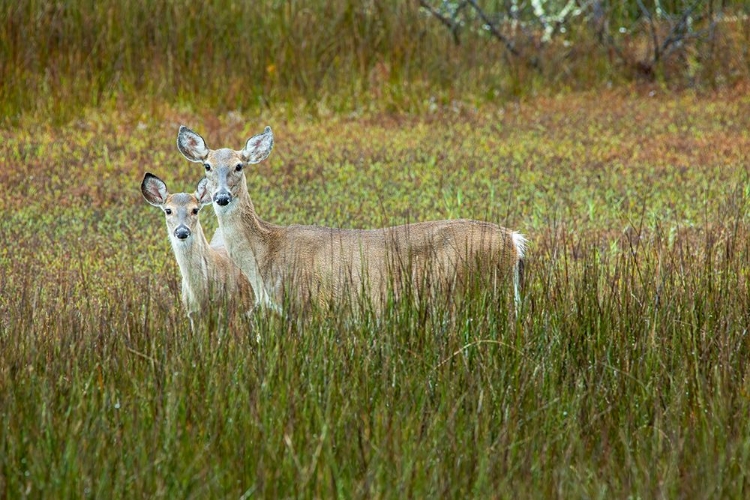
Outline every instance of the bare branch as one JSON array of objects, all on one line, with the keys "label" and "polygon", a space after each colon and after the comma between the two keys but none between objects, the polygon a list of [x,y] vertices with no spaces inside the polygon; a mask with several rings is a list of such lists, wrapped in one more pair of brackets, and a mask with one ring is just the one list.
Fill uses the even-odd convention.
[{"label": "bare branch", "polygon": [[686,31],[687,23],[692,13],[702,0],[697,0],[683,12],[678,23],[671,29],[669,34],[662,44],[661,52],[663,53],[669,49],[671,45],[678,44],[686,38],[688,34]]},{"label": "bare branch", "polygon": [[[450,30],[456,45],[460,45],[459,31],[460,25],[456,20],[456,15],[454,14],[453,18],[449,18],[440,13],[439,11],[434,8],[425,0],[419,0],[419,4]],[[465,4],[465,3],[457,9],[456,14]]]},{"label": "bare branch", "polygon": [[622,49],[615,41],[608,29],[608,24],[601,0],[595,0],[592,4],[593,17],[592,21],[594,26],[595,32],[600,43],[613,51],[626,66],[630,66],[631,62],[626,56]]},{"label": "bare branch", "polygon": [[[506,52],[537,70],[541,69],[542,53],[545,44],[558,34],[565,33],[576,18],[585,18],[601,45],[608,51],[610,57],[641,74],[653,78],[658,65],[697,40],[712,37],[716,26],[712,11],[715,0],[681,0],[681,7],[668,12],[662,9],[660,0],[635,0],[639,10],[638,19],[627,18],[638,23],[632,35],[621,39],[609,26],[611,13],[607,7],[610,2],[603,0],[558,0],[554,3],[543,0],[503,0],[494,4],[499,8],[499,12],[487,11],[481,0],[461,0],[445,1],[440,5],[440,0],[419,0],[419,5],[450,30],[458,45],[460,30],[469,23],[482,23],[480,29],[501,42]],[[640,43],[644,39],[648,42],[645,55],[637,50]],[[564,39],[563,44],[566,48],[574,43]],[[475,32],[473,25],[469,31]],[[625,34],[625,28],[619,28]]]},{"label": "bare branch", "polygon": [[620,46],[618,46],[611,34],[607,31],[601,30],[600,34],[599,32],[600,41],[613,50],[618,57],[626,66],[630,66],[633,62],[627,58],[627,57]]},{"label": "bare branch", "polygon": [[488,27],[491,34],[496,38],[501,41],[509,52],[515,56],[520,56],[519,52],[508,38],[504,36],[476,2],[476,0],[468,0],[468,2],[474,9],[481,18],[483,23]]},{"label": "bare branch", "polygon": [[659,62],[660,57],[660,50],[659,43],[654,20],[651,13],[645,6],[641,0],[637,0],[638,7],[649,22],[654,50],[654,54],[653,63]]},{"label": "bare branch", "polygon": [[715,23],[711,22],[710,26],[701,30],[691,33],[687,33],[681,36],[679,40],[669,46],[663,53],[662,59],[667,59],[674,51],[678,49],[682,46],[683,42],[687,42],[691,40],[696,40],[708,35],[709,39],[713,35],[715,27]]}]

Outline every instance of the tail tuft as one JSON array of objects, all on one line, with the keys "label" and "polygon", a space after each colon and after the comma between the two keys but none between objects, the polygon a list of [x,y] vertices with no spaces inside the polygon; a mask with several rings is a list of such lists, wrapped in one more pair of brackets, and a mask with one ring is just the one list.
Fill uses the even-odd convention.
[{"label": "tail tuft", "polygon": [[524,235],[518,232],[514,231],[512,233],[512,239],[517,252],[519,260],[523,260],[525,253],[527,244],[527,240]]},{"label": "tail tuft", "polygon": [[524,259],[527,243],[527,239],[520,233],[513,231],[512,234],[512,239],[518,255],[518,259],[514,267],[514,294],[516,307],[516,311],[518,314],[521,302],[521,293],[524,283],[524,270],[525,264]]}]

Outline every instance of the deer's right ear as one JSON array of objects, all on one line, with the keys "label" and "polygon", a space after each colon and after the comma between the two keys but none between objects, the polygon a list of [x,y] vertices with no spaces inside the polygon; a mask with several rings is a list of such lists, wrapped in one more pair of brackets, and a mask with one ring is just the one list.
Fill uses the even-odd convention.
[{"label": "deer's right ear", "polygon": [[146,173],[141,185],[141,191],[145,199],[151,204],[155,206],[160,206],[164,204],[168,195],[168,191],[165,183],[161,179],[150,173]]},{"label": "deer's right ear", "polygon": [[177,145],[179,150],[189,161],[196,162],[202,162],[207,156],[209,151],[203,138],[195,132],[184,126],[180,126],[177,139]]},{"label": "deer's right ear", "polygon": [[211,195],[207,185],[208,179],[204,177],[197,185],[195,195],[199,203],[203,206],[212,203]]}]

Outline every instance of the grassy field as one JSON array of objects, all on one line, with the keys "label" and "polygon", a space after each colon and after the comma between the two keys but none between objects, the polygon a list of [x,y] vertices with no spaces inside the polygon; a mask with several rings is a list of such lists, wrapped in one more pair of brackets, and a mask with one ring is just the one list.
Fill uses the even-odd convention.
[{"label": "grassy field", "polygon": [[[417,114],[332,114],[315,120],[288,108],[254,114],[197,112],[171,105],[91,111],[62,127],[30,118],[2,130],[0,173],[3,196],[0,242],[0,497],[142,497],[613,498],[742,498],[750,495],[750,336],[750,113],[750,93],[743,87],[710,94],[666,93],[654,88],[583,93],[478,107],[457,101]],[[138,187],[145,171],[156,173],[175,191],[193,189],[203,172],[178,154],[174,141],[180,123],[201,133],[212,147],[240,145],[270,124],[277,142],[270,159],[248,174],[248,186],[260,217],[279,224],[302,223],[363,228],[429,219],[468,217],[490,220],[525,233],[529,239],[527,287],[520,317],[514,321],[507,301],[476,290],[452,318],[442,310],[395,303],[382,318],[352,322],[335,315],[314,314],[303,322],[261,314],[241,324],[192,334],[179,302],[179,276],[160,213],[144,202]],[[201,218],[210,234],[217,225],[210,207]]]},{"label": "grassy field", "polygon": [[[492,19],[505,20],[497,26],[514,48],[515,55],[490,33],[473,8],[461,8],[456,44],[449,30],[415,0],[329,0],[322,2],[213,0],[199,4],[189,0],[135,0],[5,1],[0,6],[0,122],[13,121],[29,112],[64,123],[76,117],[80,108],[142,103],[199,104],[218,111],[270,109],[292,102],[314,111],[321,107],[339,112],[381,111],[416,112],[456,100],[491,102],[633,82],[656,81],[673,88],[722,89],[750,79],[750,25],[747,2],[739,0],[644,0],[609,0],[597,3],[548,0],[537,2],[476,1]],[[536,6],[542,6],[556,35],[544,43]],[[426,0],[427,4],[447,15],[461,2]],[[558,25],[555,16],[575,5],[581,8]],[[680,24],[691,28],[685,33],[673,29]],[[655,47],[662,47],[656,62]]]}]

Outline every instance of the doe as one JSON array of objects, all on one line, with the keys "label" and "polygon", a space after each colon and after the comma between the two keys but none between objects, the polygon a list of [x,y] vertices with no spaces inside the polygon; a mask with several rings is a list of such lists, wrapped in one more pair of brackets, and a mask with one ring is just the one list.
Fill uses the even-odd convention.
[{"label": "doe", "polygon": [[223,243],[219,229],[209,245],[199,221],[199,212],[201,207],[212,202],[207,187],[207,182],[205,178],[200,181],[194,194],[184,193],[169,194],[166,184],[162,180],[150,173],[146,173],[141,184],[141,192],[149,203],[162,209],[165,214],[169,238],[182,276],[182,301],[191,325],[191,329],[195,332],[195,321],[197,313],[205,313],[210,306],[229,305],[252,309],[252,290],[250,284],[239,268],[235,266],[229,257]]},{"label": "doe", "polygon": [[209,193],[230,258],[240,267],[251,283],[257,304],[281,311],[285,295],[293,300],[292,304],[316,303],[324,307],[346,300],[355,305],[364,297],[377,313],[381,311],[390,292],[399,297],[407,290],[415,290],[418,296],[426,286],[428,297],[436,297],[435,292],[453,294],[462,286],[478,276],[497,288],[503,278],[512,278],[517,307],[523,275],[523,261],[526,239],[521,234],[488,222],[462,219],[424,222],[370,230],[352,230],[300,225],[281,226],[268,223],[258,217],[248,191],[244,168],[268,158],[274,143],[271,127],[249,139],[243,149],[238,151],[227,148],[210,150],[201,136],[181,125],[177,140],[178,149],[189,161],[203,164]]}]

